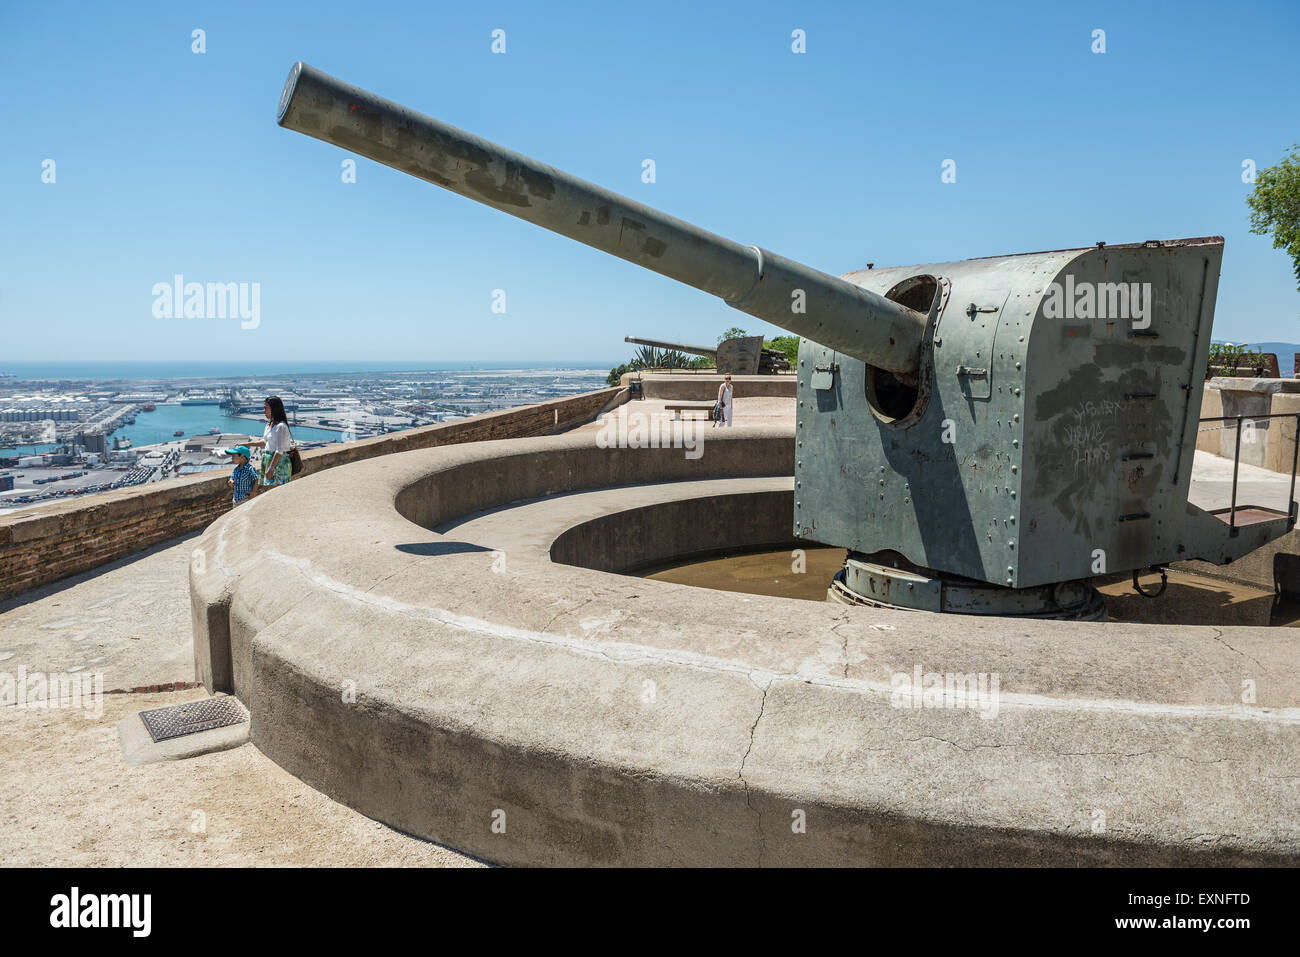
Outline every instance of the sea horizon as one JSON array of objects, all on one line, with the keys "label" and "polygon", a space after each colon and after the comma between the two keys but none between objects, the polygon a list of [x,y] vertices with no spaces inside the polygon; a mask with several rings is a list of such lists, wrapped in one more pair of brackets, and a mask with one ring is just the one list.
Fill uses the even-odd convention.
[{"label": "sea horizon", "polygon": [[179,359],[164,360],[92,359],[9,360],[0,360],[0,375],[9,374],[16,380],[155,380],[237,378],[323,374],[414,373],[443,371],[508,370],[593,370],[614,368],[620,361],[458,360],[432,360],[428,361],[343,359],[333,360],[259,360],[225,359],[203,360]]}]

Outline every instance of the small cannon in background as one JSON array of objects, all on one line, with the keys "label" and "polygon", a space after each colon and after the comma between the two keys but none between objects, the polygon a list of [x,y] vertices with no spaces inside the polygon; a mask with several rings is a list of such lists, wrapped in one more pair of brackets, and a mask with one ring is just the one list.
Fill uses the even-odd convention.
[{"label": "small cannon in background", "polygon": [[1286,533],[1295,524],[1295,501],[1284,511],[1253,506],[1207,512],[1187,502],[1223,244],[1221,237],[1091,247],[855,272],[837,278],[754,246],[744,246],[338,80],[299,62],[290,71],[276,114],[279,125],[323,140],[718,296],[730,306],[800,335],[795,453],[794,536],[849,549],[849,558],[830,590],[841,601],[976,614],[1096,618],[1104,612],[1091,578],[1197,558],[1223,565]]},{"label": "small cannon in background", "polygon": [[732,337],[724,340],[717,347],[695,346],[656,340],[629,337],[624,342],[715,358],[716,369],[719,374],[747,375],[766,374],[788,371],[790,367],[788,357],[778,350],[762,348],[763,336]]}]

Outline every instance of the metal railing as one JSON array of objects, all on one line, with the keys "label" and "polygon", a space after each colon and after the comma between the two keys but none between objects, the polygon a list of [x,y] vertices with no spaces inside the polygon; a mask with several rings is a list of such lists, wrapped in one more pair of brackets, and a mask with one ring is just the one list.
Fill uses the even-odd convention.
[{"label": "metal railing", "polygon": [[1200,423],[1215,422],[1235,422],[1236,430],[1233,463],[1232,490],[1230,509],[1230,527],[1236,528],[1235,518],[1238,484],[1242,427],[1243,422],[1252,422],[1263,419],[1288,418],[1295,420],[1296,432],[1293,442],[1293,457],[1288,500],[1288,511],[1289,521],[1292,526],[1297,522],[1297,504],[1295,500],[1295,492],[1297,465],[1300,461],[1300,413],[1268,413],[1266,414],[1212,417],[1199,419]]}]

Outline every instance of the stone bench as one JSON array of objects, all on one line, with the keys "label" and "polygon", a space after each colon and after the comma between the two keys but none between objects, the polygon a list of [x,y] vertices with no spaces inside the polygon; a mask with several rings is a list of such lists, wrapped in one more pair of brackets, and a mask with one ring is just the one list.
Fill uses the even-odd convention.
[{"label": "stone bench", "polygon": [[680,419],[684,413],[701,412],[710,417],[714,406],[713,404],[692,403],[666,403],[664,407],[666,411],[675,412],[674,419]]}]

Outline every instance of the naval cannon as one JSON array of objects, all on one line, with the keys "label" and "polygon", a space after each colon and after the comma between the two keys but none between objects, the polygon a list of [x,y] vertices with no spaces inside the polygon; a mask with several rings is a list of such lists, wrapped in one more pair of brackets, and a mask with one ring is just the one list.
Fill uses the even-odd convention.
[{"label": "naval cannon", "polygon": [[628,336],[624,341],[630,343],[712,358],[716,361],[716,373],[740,375],[773,374],[789,370],[789,358],[779,350],[762,348],[763,336],[732,337],[725,339],[716,347],[698,346]]},{"label": "naval cannon", "polygon": [[830,593],[842,601],[983,614],[1094,618],[1103,613],[1090,579],[1197,558],[1223,565],[1286,533],[1295,523],[1295,501],[1285,511],[1253,506],[1207,512],[1187,502],[1223,245],[1221,236],[1093,247],[852,272],[838,278],[760,248],[729,240],[331,77],[300,62],[292,68],[279,102],[277,122],[707,292],[735,308],[799,335],[793,532],[795,537],[850,550]]}]

